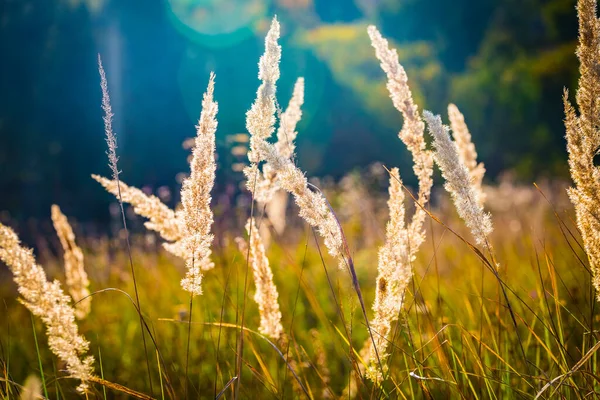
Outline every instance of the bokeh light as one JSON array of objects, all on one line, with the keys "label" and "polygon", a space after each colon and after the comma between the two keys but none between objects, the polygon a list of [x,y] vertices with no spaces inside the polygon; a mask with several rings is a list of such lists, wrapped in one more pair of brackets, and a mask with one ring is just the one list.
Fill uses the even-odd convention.
[{"label": "bokeh light", "polygon": [[256,23],[265,17],[270,1],[266,0],[168,0],[167,5],[171,19],[177,30],[195,43],[214,48],[230,46],[243,40],[253,34]]}]

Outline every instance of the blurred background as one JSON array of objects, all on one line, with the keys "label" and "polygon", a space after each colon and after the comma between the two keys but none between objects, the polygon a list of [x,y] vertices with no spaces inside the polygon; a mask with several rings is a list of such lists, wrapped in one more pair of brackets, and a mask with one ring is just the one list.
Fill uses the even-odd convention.
[{"label": "blurred background", "polygon": [[215,195],[235,191],[242,176],[231,167],[244,158],[242,150],[246,110],[251,106],[258,85],[257,64],[271,17],[276,14],[282,23],[282,75],[278,89],[279,103],[286,106],[297,76],[306,78],[306,99],[297,142],[298,165],[310,175],[338,178],[355,168],[364,168],[376,161],[399,168],[408,183],[413,182],[411,159],[396,136],[403,123],[388,97],[384,79],[367,37],[366,26],[375,23],[397,48],[419,106],[445,116],[447,104],[454,101],[465,115],[480,157],[488,169],[486,179],[495,180],[503,171],[511,171],[517,178],[528,182],[543,177],[567,177],[562,104],[562,87],[576,88],[577,64],[574,54],[576,34],[575,0],[241,0],[0,0],[0,218],[22,221],[31,218],[48,218],[51,203],[59,203],[67,215],[88,221],[105,221],[113,197],[89,177],[93,173],[109,175],[105,150],[97,58],[101,54],[107,74],[115,116],[114,125],[119,141],[120,166],[124,182],[163,196],[170,205],[176,204],[182,173],[186,173],[189,150],[181,143],[193,136],[210,70],[216,71],[216,96],[220,109],[217,135],[219,174]]}]

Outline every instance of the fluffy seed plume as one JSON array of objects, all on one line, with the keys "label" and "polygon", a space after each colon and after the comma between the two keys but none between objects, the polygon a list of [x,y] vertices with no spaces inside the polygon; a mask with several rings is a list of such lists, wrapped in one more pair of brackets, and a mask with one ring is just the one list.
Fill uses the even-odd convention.
[{"label": "fluffy seed plume", "polygon": [[280,32],[279,22],[274,18],[265,39],[265,53],[260,57],[258,78],[262,81],[257,91],[256,99],[246,115],[246,126],[250,136],[250,149],[247,155],[251,165],[243,170],[247,180],[247,187],[257,201],[263,203],[268,203],[277,189],[276,182],[277,172],[268,163],[264,165],[262,174],[258,167],[258,163],[264,160],[265,156],[260,153],[261,144],[272,136],[276,120],[275,116],[277,108],[276,99],[276,84],[280,75],[279,64],[281,57],[281,47],[278,43]]},{"label": "fluffy seed plume", "polygon": [[597,7],[596,0],[579,0],[577,4],[579,23],[579,39],[576,53],[580,63],[580,74],[579,85],[576,96],[576,100],[579,111],[579,117],[568,99],[568,93],[565,89],[564,98],[566,136],[570,170],[575,186],[568,191],[571,200],[575,208],[578,228],[581,234],[592,271],[592,281],[597,293],[597,298],[600,302],[600,202],[600,169],[594,163],[594,158],[598,153],[600,146],[600,119],[598,101],[600,93],[600,28],[600,23],[597,18]]},{"label": "fluffy seed plume", "polygon": [[89,281],[84,266],[84,259],[82,250],[76,244],[73,230],[66,217],[57,205],[52,205],[51,210],[51,215],[54,227],[56,231],[63,249],[63,256],[67,287],[72,298],[76,303],[75,308],[76,312],[75,314],[78,319],[83,319],[89,314],[91,306],[91,299],[89,289]]},{"label": "fluffy seed plume", "polygon": [[103,117],[105,127],[106,141],[108,148],[107,155],[109,159],[109,166],[112,172],[112,176],[114,180],[118,180],[120,172],[118,169],[118,158],[116,154],[117,144],[117,139],[112,128],[112,119],[114,115],[111,106],[107,80],[100,55],[98,53],[98,67],[101,80],[102,100],[102,108],[105,114]]},{"label": "fluffy seed plume", "polygon": [[280,177],[280,184],[282,188],[292,194],[300,210],[299,215],[307,222],[316,229],[320,235],[324,239],[324,243],[330,255],[338,260],[339,267],[343,269],[347,267],[347,262],[344,257],[342,235],[341,229],[324,196],[319,192],[309,189],[307,180],[301,170],[294,166],[292,162],[288,160],[277,158],[275,154],[271,152],[266,159],[275,166]]},{"label": "fluffy seed plume", "polygon": [[[402,129],[399,133],[399,137],[411,153],[413,160],[413,170],[419,182],[419,188],[418,199],[419,203],[423,208],[428,203],[433,183],[432,177],[433,171],[433,160],[432,153],[426,149],[426,144],[424,138],[425,125],[413,100],[412,93],[408,84],[408,77],[398,58],[397,51],[388,47],[388,42],[380,33],[375,26],[368,26],[368,32],[377,57],[380,62],[382,70],[387,74],[387,88],[395,108],[402,113],[404,120]],[[409,228],[415,238],[424,238],[423,225],[427,214],[421,207],[417,207]],[[421,244],[413,243],[418,247]]]},{"label": "fluffy seed plume", "polygon": [[256,101],[255,101],[246,115],[246,125],[247,129],[250,134],[250,150],[248,153],[248,158],[251,163],[255,164],[264,159],[256,142],[263,140],[267,140],[273,134],[274,130],[276,108],[276,83],[280,76],[279,65],[281,54],[281,47],[278,43],[280,32],[280,25],[276,18],[274,18],[265,39],[265,53],[260,57],[259,64],[259,72],[258,77],[262,82],[257,91]]},{"label": "fluffy seed plume", "polygon": [[17,236],[13,230],[0,223],[0,258],[8,267],[12,273],[19,292],[22,297],[21,302],[35,315],[41,318],[47,328],[48,344],[52,352],[64,362],[71,377],[81,380],[78,390],[83,393],[87,391],[89,382],[93,374],[93,357],[86,355],[90,344],[79,334],[75,319],[75,310],[70,304],[70,297],[65,295],[57,281],[49,283],[43,268],[36,263],[32,250],[22,247]]},{"label": "fluffy seed plume", "polygon": [[99,71],[101,79],[102,99],[102,107],[105,113],[104,120],[106,136],[106,140],[108,147],[107,153],[112,174],[112,181],[96,175],[92,175],[93,178],[104,186],[106,190],[115,195],[120,204],[124,224],[126,224],[124,214],[123,203],[131,203],[134,207],[135,212],[151,220],[145,224],[147,228],[159,232],[165,240],[174,241],[178,240],[182,237],[181,232],[180,221],[175,217],[175,213],[163,204],[159,199],[154,196],[147,196],[141,190],[130,187],[120,181],[119,176],[120,172],[117,165],[118,159],[116,154],[117,140],[112,128],[112,119],[113,115],[111,107],[106,76],[101,60],[100,55],[98,55],[98,59]]},{"label": "fluffy seed plume", "polygon": [[132,205],[136,214],[149,219],[145,224],[148,229],[158,232],[167,242],[163,246],[173,254],[184,259],[188,267],[188,272],[182,283],[184,288],[194,294],[201,294],[200,284],[202,275],[201,271],[205,271],[215,267],[210,258],[213,237],[210,233],[213,217],[210,207],[211,197],[210,193],[214,185],[216,165],[215,160],[215,134],[217,126],[216,116],[218,109],[217,103],[213,100],[214,86],[214,74],[211,73],[207,90],[203,98],[201,115],[198,123],[194,149],[190,164],[191,175],[184,181],[181,194],[183,207],[182,211],[175,212],[155,196],[146,194],[140,190],[115,179],[111,180],[97,175],[92,175],[106,190],[124,202]]},{"label": "fluffy seed plume", "polygon": [[277,42],[279,35],[279,22],[274,19],[265,40],[265,52],[259,62],[259,77],[262,81],[257,93],[257,99],[247,114],[247,128],[250,134],[250,151],[248,155],[251,165],[244,170],[247,180],[248,189],[254,194],[257,178],[259,174],[258,163],[262,161],[266,162],[277,176],[280,187],[293,195],[300,210],[300,216],[319,231],[330,254],[337,259],[341,268],[345,268],[346,262],[343,255],[341,229],[322,194],[309,189],[307,180],[302,171],[295,166],[289,157],[282,156],[274,145],[267,142],[274,130],[273,126],[275,121],[275,84],[279,76],[279,62],[281,55],[281,49]]},{"label": "fluffy seed plume", "polygon": [[248,157],[250,165],[243,170],[247,180],[247,187],[256,200],[267,203],[274,189],[272,183],[275,178],[276,172],[267,168],[267,172],[262,174],[258,167],[258,163],[264,160],[264,156],[260,152],[261,144],[271,137],[274,131],[276,107],[276,83],[280,75],[279,66],[281,55],[281,48],[278,42],[280,34],[280,26],[275,16],[265,39],[265,53],[260,57],[258,78],[262,81],[257,91],[256,100],[246,114],[246,127],[250,135]]},{"label": "fluffy seed plume", "polygon": [[448,127],[443,125],[440,116],[435,116],[428,111],[424,111],[424,117],[428,124],[430,132],[433,138],[433,145],[435,149],[435,160],[439,167],[446,182],[444,187],[451,195],[459,215],[464,221],[474,237],[477,244],[482,245],[487,244],[487,237],[493,230],[490,215],[484,211],[479,198],[479,193],[473,186],[472,179],[468,169],[460,157],[458,146],[450,137]]},{"label": "fluffy seed plume", "polygon": [[341,269],[346,268],[347,262],[344,257],[343,250],[342,232],[338,223],[325,198],[320,192],[309,189],[308,182],[303,172],[293,164],[290,159],[286,159],[280,156],[274,146],[264,141],[257,143],[261,148],[266,160],[277,172],[281,188],[292,194],[300,210],[299,215],[314,228],[316,228],[321,237],[324,239],[324,243],[330,255],[336,259]]},{"label": "fluffy seed plume", "polygon": [[[275,148],[280,156],[284,158],[292,159],[294,154],[295,148],[294,141],[297,135],[296,127],[302,115],[301,109],[304,99],[304,78],[300,77],[295,84],[292,97],[285,111],[281,114],[280,123],[277,133],[277,141],[275,144]],[[280,188],[276,171],[272,167],[269,163],[265,163],[262,168],[262,173],[256,173],[254,168],[249,168],[246,172],[249,190],[253,191],[254,199],[258,202],[264,204],[269,204]]]},{"label": "fluffy seed plume", "polygon": [[196,141],[190,166],[191,174],[183,183],[181,194],[183,209],[183,219],[184,237],[181,244],[185,250],[186,265],[188,269],[186,276],[181,283],[183,288],[194,295],[202,294],[201,288],[202,270],[208,270],[215,267],[210,258],[213,236],[210,232],[213,221],[213,214],[210,206],[212,189],[214,184],[216,167],[215,158],[215,134],[217,127],[216,115],[219,107],[213,98],[215,76],[211,72],[207,90],[203,97],[201,114],[197,128]]},{"label": "fluffy seed plume", "polygon": [[287,158],[291,159],[294,154],[295,150],[294,142],[297,135],[296,127],[302,116],[301,108],[304,102],[304,77],[299,77],[295,83],[292,96],[285,111],[281,114],[280,123],[277,133],[277,140],[275,146],[281,156]]},{"label": "fluffy seed plume", "polygon": [[485,201],[485,195],[482,189],[482,183],[486,170],[483,163],[477,163],[477,154],[475,146],[471,139],[471,135],[465,122],[464,117],[456,105],[448,104],[448,113],[452,134],[459,151],[459,155],[461,160],[468,169],[472,179],[472,183],[474,190],[478,191],[482,206]]},{"label": "fluffy seed plume", "polygon": [[391,169],[388,204],[390,217],[386,230],[386,239],[384,245],[380,248],[375,302],[373,308],[375,314],[371,324],[375,346],[370,339],[361,352],[368,364],[367,376],[374,381],[381,380],[381,367],[386,368],[387,347],[392,324],[397,319],[403,304],[405,290],[412,276],[411,264],[425,238],[424,222],[427,215],[422,208],[428,203],[432,186],[433,158],[431,151],[427,151],[424,136],[425,125],[413,100],[406,73],[399,61],[396,50],[389,48],[388,43],[374,26],[368,26],[368,33],[376,55],[387,78],[387,88],[395,108],[403,115],[404,122],[399,137],[411,153],[413,160],[413,170],[419,182],[418,202],[422,207],[417,206],[409,225],[405,220],[404,196],[399,171],[395,169]]},{"label": "fluffy seed plume", "polygon": [[[370,349],[368,357],[369,365],[367,376],[374,381],[381,380],[381,371],[377,360],[377,356],[384,367],[387,354],[388,337],[391,331],[391,325],[398,317],[404,301],[405,290],[412,277],[411,264],[415,257],[419,246],[411,246],[412,237],[406,227],[405,220],[404,194],[398,168],[390,170],[390,180],[388,205],[390,215],[386,230],[386,241],[379,251],[378,275],[376,283],[376,296],[373,306],[374,318],[371,322],[376,350],[372,348],[372,342],[367,342]],[[421,238],[416,241],[421,242]]]},{"label": "fluffy seed plume", "polygon": [[123,202],[132,205],[135,213],[150,220],[145,223],[146,228],[158,232],[166,241],[179,241],[183,236],[183,228],[180,220],[176,218],[176,214],[157,197],[153,195],[147,195],[139,189],[129,186],[121,181],[119,182],[96,175],[91,176],[98,182],[109,192],[119,198],[119,185],[121,195]]},{"label": "fluffy seed plume", "polygon": [[[281,234],[285,228],[286,222],[285,214],[288,201],[288,193],[281,189],[277,173],[269,163],[264,163],[262,170],[262,174],[258,172],[255,184],[252,186],[254,190],[254,199],[258,202],[266,205],[266,212],[269,220],[277,232]],[[280,156],[292,160],[295,149],[294,141],[297,135],[296,127],[302,115],[301,109],[304,99],[304,80],[301,76],[295,83],[292,97],[285,112],[281,114],[280,124],[277,133],[277,141],[275,144],[275,148]]]},{"label": "fluffy seed plume", "polygon": [[278,292],[273,280],[273,276],[260,234],[253,218],[250,218],[246,225],[246,229],[249,235],[249,244],[243,239],[238,237],[236,240],[240,250],[244,255],[249,253],[249,258],[248,262],[252,267],[256,289],[254,299],[259,306],[260,318],[260,324],[259,331],[270,338],[279,339],[283,332],[283,328],[281,324],[281,314],[278,302]]},{"label": "fluffy seed plume", "polygon": [[[285,209],[287,205],[287,193],[282,191],[277,171],[266,161],[260,171],[256,162],[264,161],[265,157],[256,155],[261,146],[256,141],[265,141],[272,135],[274,129],[276,106],[275,92],[276,88],[276,82],[279,77],[279,63],[281,56],[281,49],[277,42],[279,35],[279,24],[275,17],[265,40],[265,52],[259,62],[259,79],[263,80],[257,92],[257,99],[247,114],[247,128],[250,134],[250,151],[248,155],[251,165],[243,170],[247,180],[247,187],[253,194],[254,200],[266,206],[268,219],[280,234],[285,227]],[[286,109],[280,116],[280,122],[277,132],[277,141],[273,147],[281,158],[292,159],[295,148],[294,141],[297,135],[296,126],[302,115],[301,108],[304,101],[304,78],[300,77],[295,83],[292,96]]]}]

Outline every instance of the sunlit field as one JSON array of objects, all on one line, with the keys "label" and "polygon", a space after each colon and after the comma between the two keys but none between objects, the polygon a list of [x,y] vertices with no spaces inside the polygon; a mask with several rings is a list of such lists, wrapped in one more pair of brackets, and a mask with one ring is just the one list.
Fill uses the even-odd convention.
[{"label": "sunlit field", "polygon": [[[342,180],[307,178],[296,158],[294,139],[304,100],[304,79],[298,79],[292,94],[275,91],[287,50],[279,46],[280,26],[275,17],[265,38],[265,51],[258,64],[258,95],[246,114],[248,135],[241,135],[244,151],[242,193],[215,193],[215,136],[220,118],[216,88],[225,77],[209,75],[198,85],[207,87],[189,157],[190,169],[181,186],[180,203],[174,210],[161,201],[173,193],[149,193],[128,185],[126,172],[119,167],[118,133],[113,129],[108,76],[98,56],[108,159],[106,169],[89,178],[98,181],[97,196],[112,196],[111,220],[99,227],[80,222],[53,207],[46,220],[32,220],[27,228],[8,219],[0,224],[0,394],[3,399],[67,398],[220,399],[378,399],[382,398],[425,399],[577,399],[600,398],[600,316],[597,305],[600,282],[599,171],[594,159],[600,145],[600,118],[596,104],[600,91],[600,28],[594,0],[578,0],[580,84],[565,95],[565,135],[572,181],[552,179],[524,182],[507,173],[494,181],[488,180],[462,115],[456,106],[430,114],[414,101],[401,58],[373,25],[366,31],[386,79],[391,101],[404,118],[399,137],[413,158],[414,170],[401,170],[379,163],[348,173]],[[32,239],[18,241],[19,227],[34,233]],[[403,185],[408,176],[416,176],[417,186]]]},{"label": "sunlit field", "polygon": [[[195,298],[190,333],[188,384],[190,397],[216,397],[237,374],[236,361],[242,323],[245,330],[240,396],[267,398],[337,398],[351,384],[362,397],[402,397],[531,398],[554,378],[557,384],[548,388],[540,398],[551,398],[553,390],[571,398],[598,390],[595,328],[599,324],[590,275],[562,185],[552,187],[516,186],[506,183],[492,190],[495,230],[490,240],[500,267],[497,278],[462,238],[469,235],[440,191],[439,206],[431,212],[441,221],[428,220],[426,229],[428,238],[413,266],[416,274],[408,288],[404,308],[390,340],[389,376],[380,388],[365,380],[350,379],[360,360],[356,354],[369,336],[349,274],[338,269],[316,241],[312,231],[297,221],[286,227],[284,236],[271,229],[268,253],[279,295],[283,326],[290,340],[284,344],[271,341],[258,333],[259,315],[252,297],[255,291],[244,255],[232,243],[233,235],[224,234],[215,248],[215,269],[205,275],[203,295]],[[143,311],[154,341],[148,351],[152,381],[150,386],[133,294],[134,289],[122,240],[103,237],[81,241],[93,295],[91,313],[79,325],[97,361],[98,375],[148,395],[181,398],[184,391],[189,298],[178,284],[185,269],[182,262],[159,248],[155,234],[138,234],[132,236],[132,252]],[[29,374],[40,376],[40,358],[49,397],[74,397],[76,382],[65,378],[64,365],[48,351],[43,325],[32,319],[27,309],[18,303],[14,285],[4,284],[2,294],[5,312],[2,327],[3,370],[5,397],[14,397]],[[345,215],[343,221],[367,309],[374,299],[377,247],[382,241],[385,218],[384,197],[367,196],[364,182],[372,182],[373,176],[351,175],[352,188],[326,191],[334,206]],[[45,239],[43,259],[50,276],[63,279],[57,239]],[[110,388],[94,385],[90,397],[128,397]],[[499,279],[505,285],[514,322],[499,289]],[[291,359],[300,385],[288,368]],[[231,386],[221,394],[226,398],[233,396]],[[289,209],[290,219],[294,220],[294,206]]]}]

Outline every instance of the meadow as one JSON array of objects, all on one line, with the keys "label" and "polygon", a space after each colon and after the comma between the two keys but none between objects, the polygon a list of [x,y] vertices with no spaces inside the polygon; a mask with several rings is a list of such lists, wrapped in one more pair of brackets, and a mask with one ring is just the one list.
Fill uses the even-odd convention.
[{"label": "meadow", "polygon": [[[600,397],[598,314],[600,246],[598,210],[598,168],[593,161],[600,145],[600,119],[595,102],[600,92],[600,29],[595,0],[578,0],[580,38],[578,50],[581,78],[573,96],[564,92],[566,140],[573,183],[554,180],[520,183],[507,174],[489,186],[465,122],[456,105],[447,109],[452,135],[439,117],[420,109],[413,101],[409,80],[395,52],[374,26],[367,33],[387,79],[391,100],[405,120],[399,137],[414,158],[414,171],[399,171],[391,166],[378,164],[349,174],[340,181],[307,179],[295,160],[294,140],[303,102],[304,79],[299,78],[286,108],[282,110],[275,95],[280,61],[285,63],[285,50],[278,45],[279,23],[274,19],[265,40],[265,52],[259,62],[259,85],[256,100],[247,113],[248,161],[244,169],[246,193],[224,205],[212,190],[215,177],[214,140],[219,114],[213,91],[220,78],[210,74],[190,160],[190,173],[181,186],[181,205],[173,211],[157,198],[122,182],[106,74],[98,57],[111,178],[93,176],[115,199],[114,233],[91,233],[54,207],[51,214],[56,233],[49,230],[34,243],[21,244],[12,229],[0,223],[0,259],[8,268],[1,272],[0,393],[3,399],[22,398],[404,398],[535,399]],[[401,177],[415,172],[419,187],[404,187]],[[444,178],[433,181],[434,161]],[[35,256],[26,248],[36,245]]]}]

